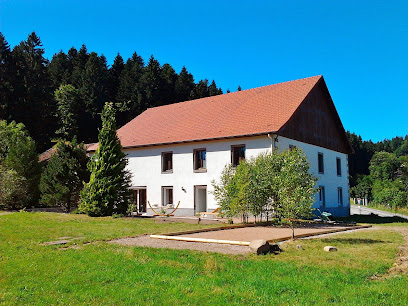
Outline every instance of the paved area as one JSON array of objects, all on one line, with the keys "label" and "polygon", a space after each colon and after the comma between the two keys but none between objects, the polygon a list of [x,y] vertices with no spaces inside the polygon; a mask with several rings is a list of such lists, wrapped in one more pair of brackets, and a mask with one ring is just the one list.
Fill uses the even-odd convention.
[{"label": "paved area", "polygon": [[352,215],[366,215],[375,214],[381,217],[392,217],[397,216],[408,220],[408,216],[400,214],[397,214],[380,210],[366,207],[367,206],[363,206],[355,205],[351,204],[350,209],[351,216]]},{"label": "paved area", "polygon": [[[243,228],[229,229],[214,231],[180,235],[175,237],[192,238],[198,238],[222,240],[237,241],[242,241],[249,242],[253,240],[263,239],[269,241],[279,241],[289,239],[292,237],[292,231],[290,228],[270,227],[245,227]],[[353,227],[337,226],[326,226],[322,225],[320,226],[300,228],[295,228],[295,237],[307,235],[314,235],[320,233],[327,233],[333,231],[338,231],[348,229],[353,229]]]}]

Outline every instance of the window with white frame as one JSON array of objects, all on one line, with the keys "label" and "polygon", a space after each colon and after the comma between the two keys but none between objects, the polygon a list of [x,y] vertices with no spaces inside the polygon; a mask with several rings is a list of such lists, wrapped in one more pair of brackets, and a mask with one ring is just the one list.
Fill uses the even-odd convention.
[{"label": "window with white frame", "polygon": [[205,172],[206,170],[206,149],[204,148],[200,149],[195,149],[193,152],[193,168],[195,172]]},{"label": "window with white frame", "polygon": [[171,186],[164,186],[166,187],[162,187],[162,206],[172,205],[173,203],[173,187]]},{"label": "window with white frame", "polygon": [[231,147],[231,162],[234,167],[238,166],[241,161],[244,160],[245,160],[245,149],[246,151],[245,145],[234,145],[232,146]]},{"label": "window with white frame", "polygon": [[162,172],[165,173],[172,173],[173,171],[173,162],[172,158],[173,156],[173,152],[163,152],[162,155]]}]

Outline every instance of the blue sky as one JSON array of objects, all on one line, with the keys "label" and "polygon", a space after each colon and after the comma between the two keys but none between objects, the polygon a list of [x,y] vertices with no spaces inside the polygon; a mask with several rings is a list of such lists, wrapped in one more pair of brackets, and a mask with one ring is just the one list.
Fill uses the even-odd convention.
[{"label": "blue sky", "polygon": [[16,45],[34,31],[41,37],[48,58],[60,50],[67,51],[72,45],[78,48],[85,43],[89,50],[104,54],[110,64],[118,52],[126,59],[135,51],[147,61],[152,53],[162,64],[170,63],[178,73],[184,64],[197,80],[204,79],[215,80],[218,86],[235,91],[239,84],[244,89],[323,74],[345,129],[361,135],[363,139],[376,141],[408,133],[408,1],[353,1],[343,0],[317,1],[276,0],[244,1],[94,1],[76,0],[40,1],[0,0],[0,29],[11,46]]}]

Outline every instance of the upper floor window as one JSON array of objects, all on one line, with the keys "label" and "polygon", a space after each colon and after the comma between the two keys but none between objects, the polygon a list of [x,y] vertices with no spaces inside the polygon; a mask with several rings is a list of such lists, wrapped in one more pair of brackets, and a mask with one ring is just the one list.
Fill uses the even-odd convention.
[{"label": "upper floor window", "polygon": [[324,166],[323,153],[320,153],[319,151],[318,156],[318,172],[320,173],[324,173]]},{"label": "upper floor window", "polygon": [[320,186],[319,189],[319,205],[323,207],[325,206],[325,188],[324,186]]},{"label": "upper floor window", "polygon": [[342,175],[341,166],[341,160],[340,158],[336,158],[336,164],[337,172],[337,176],[341,176]]},{"label": "upper floor window", "polygon": [[233,145],[235,146],[231,146],[231,161],[233,166],[236,167],[241,161],[245,159],[245,145]]},{"label": "upper floor window", "polygon": [[203,149],[195,149],[193,153],[193,159],[194,167],[194,171],[201,172],[201,171],[205,172],[206,170],[206,150],[205,148]]},{"label": "upper floor window", "polygon": [[339,206],[343,206],[343,195],[342,188],[340,187],[338,187],[338,202]]},{"label": "upper floor window", "polygon": [[172,173],[173,171],[173,164],[172,160],[173,152],[163,152],[162,155],[162,172],[167,173]]}]

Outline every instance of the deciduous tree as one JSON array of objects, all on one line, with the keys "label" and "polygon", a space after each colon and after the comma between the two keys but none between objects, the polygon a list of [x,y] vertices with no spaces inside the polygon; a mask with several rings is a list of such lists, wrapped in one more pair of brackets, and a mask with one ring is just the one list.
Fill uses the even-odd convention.
[{"label": "deciduous tree", "polygon": [[38,188],[40,175],[40,166],[38,162],[38,156],[35,149],[35,144],[33,140],[26,131],[24,125],[13,122],[9,124],[4,120],[0,122],[0,165],[1,169],[0,182],[0,203],[10,209],[18,209],[24,207],[30,207],[38,203],[39,190]]}]

